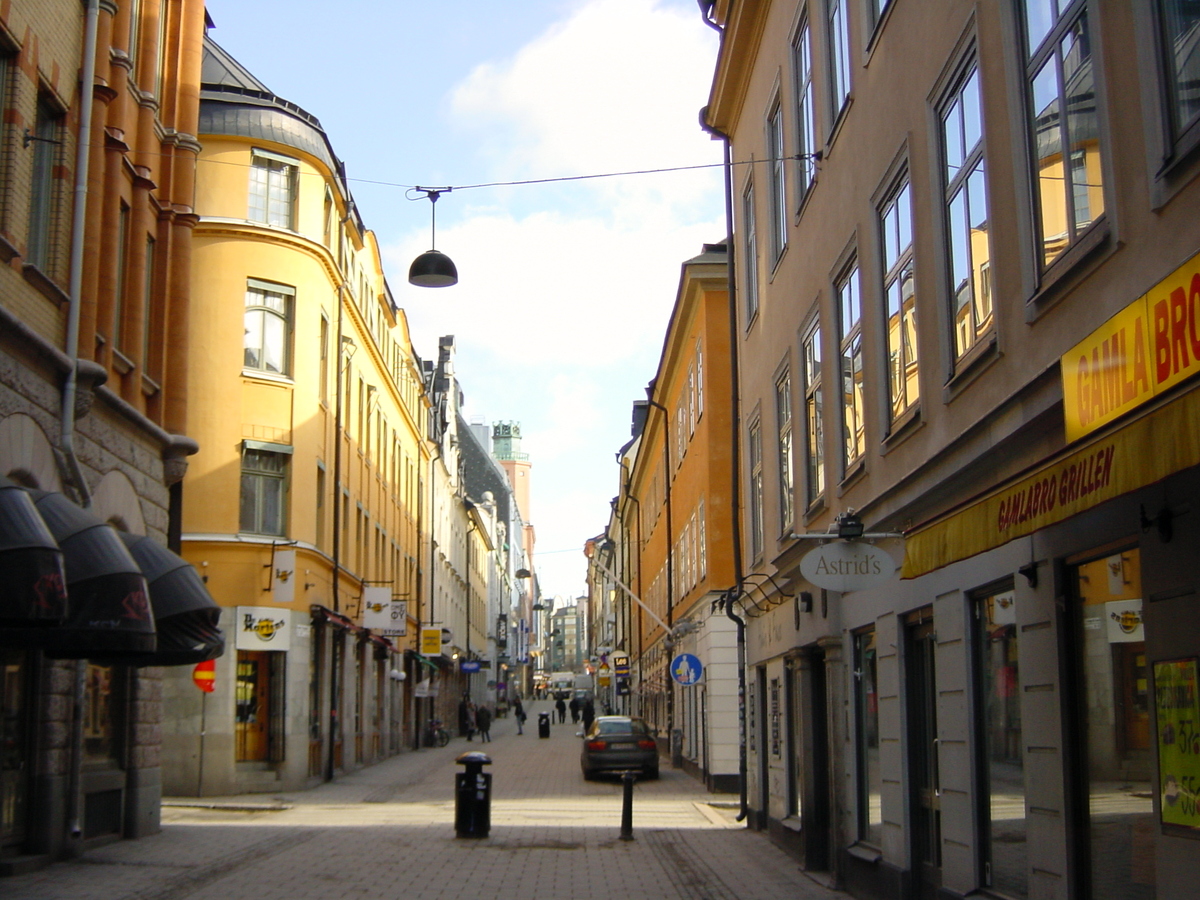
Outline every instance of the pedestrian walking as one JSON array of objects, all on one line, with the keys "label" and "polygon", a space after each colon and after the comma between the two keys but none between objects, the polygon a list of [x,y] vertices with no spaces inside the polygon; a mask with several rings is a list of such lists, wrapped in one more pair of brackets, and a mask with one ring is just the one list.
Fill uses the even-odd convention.
[{"label": "pedestrian walking", "polygon": [[490,708],[485,705],[479,707],[476,712],[476,724],[481,737],[481,742],[491,742],[490,732],[490,728],[492,721],[492,712]]},{"label": "pedestrian walking", "polygon": [[579,722],[580,714],[580,702],[578,697],[572,696],[569,704],[568,704],[573,724],[577,724]]},{"label": "pedestrian walking", "polygon": [[585,733],[590,729],[591,725],[595,719],[595,710],[593,702],[589,697],[584,702],[582,708],[583,729]]},{"label": "pedestrian walking", "polygon": [[527,716],[520,697],[516,697],[514,703],[514,716],[518,728],[517,735],[523,735],[523,727]]},{"label": "pedestrian walking", "polygon": [[477,728],[477,710],[474,703],[468,701],[466,711],[466,736],[468,741],[473,741],[473,737]]},{"label": "pedestrian walking", "polygon": [[563,699],[560,696],[556,701],[555,708],[558,713],[558,720],[560,724],[565,722],[567,707]]},{"label": "pedestrian walking", "polygon": [[458,705],[458,736],[467,736],[468,732],[468,718],[469,700],[468,696],[464,694]]}]

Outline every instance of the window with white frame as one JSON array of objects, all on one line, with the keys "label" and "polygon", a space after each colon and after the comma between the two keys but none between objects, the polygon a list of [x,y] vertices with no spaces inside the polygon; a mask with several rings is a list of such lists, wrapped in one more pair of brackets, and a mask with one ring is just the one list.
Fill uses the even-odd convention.
[{"label": "window with white frame", "polygon": [[749,425],[747,450],[750,467],[750,486],[749,497],[751,553],[751,559],[758,559],[762,555],[764,546],[763,479],[761,423],[756,417]]},{"label": "window with white frame", "polygon": [[702,579],[707,577],[707,555],[705,509],[704,500],[701,498],[698,505],[697,519],[698,535],[697,533],[699,577]]},{"label": "window with white frame", "polygon": [[806,499],[809,507],[824,494],[825,482],[821,356],[821,331],[819,322],[814,322],[803,338],[805,410],[806,428]]},{"label": "window with white frame", "polygon": [[244,368],[279,375],[288,375],[291,371],[290,345],[295,291],[292,287],[248,278],[245,299],[244,326]]},{"label": "window with white frame", "polygon": [[695,399],[696,418],[698,422],[702,417],[704,409],[704,381],[703,348],[702,341],[698,339],[696,343],[695,358],[695,371],[696,375],[695,384]]},{"label": "window with white frame", "polygon": [[126,306],[125,302],[129,267],[129,249],[131,209],[124,201],[120,201],[118,210],[116,268],[113,298],[112,329],[111,337],[113,349],[123,354],[126,349]]},{"label": "window with white frame", "polygon": [[947,215],[949,269],[951,277],[950,310],[954,331],[954,351],[957,360],[969,351],[993,328],[990,252],[990,228],[983,135],[982,100],[978,70],[973,60],[956,81],[943,105],[941,114],[944,162],[944,186]]},{"label": "window with white frame", "polygon": [[864,364],[861,312],[861,294],[858,265],[854,261],[838,281],[836,287],[839,309],[839,329],[840,365],[843,441],[843,471],[848,474],[865,453]]},{"label": "window with white frame", "polygon": [[153,339],[155,335],[153,327],[153,311],[154,285],[157,269],[157,245],[153,236],[146,236],[144,248],[144,265],[141,295],[142,340],[140,360],[144,374],[151,375]]},{"label": "window with white frame", "polygon": [[832,107],[835,117],[840,114],[850,96],[851,87],[850,68],[850,38],[848,14],[848,0],[828,0],[827,11],[827,33],[830,56],[830,84]]},{"label": "window with white frame", "polygon": [[62,198],[59,179],[54,176],[60,157],[64,116],[45,98],[39,97],[33,131],[32,154],[33,158],[26,260],[47,274],[53,274],[58,233],[58,219]]},{"label": "window with white frame", "polygon": [[770,169],[771,241],[772,263],[778,262],[787,244],[788,215],[786,199],[786,171],[783,117],[781,103],[777,98],[767,118],[766,128],[767,148],[770,155]]},{"label": "window with white frame", "polygon": [[1023,0],[1027,88],[1029,92],[1036,206],[1035,225],[1042,266],[1048,266],[1073,244],[1104,211],[1103,180],[1104,152],[1099,120],[1087,0]]},{"label": "window with white frame", "polygon": [[792,45],[792,58],[795,84],[797,151],[799,177],[798,182],[798,202],[802,201],[816,178],[816,155],[819,150],[816,137],[816,106],[814,100],[811,28],[806,14],[796,32]]},{"label": "window with white frame", "polygon": [[249,217],[251,221],[294,230],[296,198],[299,166],[298,161],[262,150],[253,149],[250,172],[249,203]]},{"label": "window with white frame", "polygon": [[872,629],[853,635],[854,665],[854,695],[857,814],[856,831],[859,840],[877,847],[882,845],[882,788],[883,784],[880,751],[879,693],[878,686],[876,632]]},{"label": "window with white frame", "polygon": [[883,237],[884,271],[883,293],[887,326],[888,384],[891,420],[895,421],[915,406],[919,398],[919,389],[911,199],[910,186],[906,174],[901,184],[893,192],[880,212],[880,225]]},{"label": "window with white frame", "polygon": [[744,287],[745,293],[743,303],[747,327],[751,324],[757,314],[759,302],[758,291],[758,257],[756,233],[756,223],[753,180],[747,182],[742,197],[742,238],[744,261]]},{"label": "window with white frame", "polygon": [[246,533],[276,535],[285,535],[285,509],[286,481],[288,453],[247,446],[243,448],[241,475],[239,530]]},{"label": "window with white frame", "polygon": [[957,360],[992,330],[991,280],[991,229],[988,213],[988,172],[983,150],[983,114],[978,67],[972,62],[952,90],[942,111],[942,148],[946,165],[945,177],[950,281],[950,314],[954,328],[954,353]]},{"label": "window with white frame", "polygon": [[1200,5],[1193,0],[1156,0],[1159,16],[1161,40],[1168,97],[1169,117],[1172,134],[1176,138],[1188,129],[1200,115]]},{"label": "window with white frame", "polygon": [[781,534],[789,531],[794,521],[794,502],[792,405],[790,372],[785,370],[776,381],[775,390],[777,430],[778,484]]}]

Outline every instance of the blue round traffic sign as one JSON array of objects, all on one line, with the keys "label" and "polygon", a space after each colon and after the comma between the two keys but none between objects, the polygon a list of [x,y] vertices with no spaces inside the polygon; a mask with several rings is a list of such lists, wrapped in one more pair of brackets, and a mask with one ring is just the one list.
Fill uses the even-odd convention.
[{"label": "blue round traffic sign", "polygon": [[670,667],[671,677],[678,683],[685,685],[692,685],[698,683],[703,673],[703,666],[700,660],[692,654],[683,653],[676,656],[672,661]]}]

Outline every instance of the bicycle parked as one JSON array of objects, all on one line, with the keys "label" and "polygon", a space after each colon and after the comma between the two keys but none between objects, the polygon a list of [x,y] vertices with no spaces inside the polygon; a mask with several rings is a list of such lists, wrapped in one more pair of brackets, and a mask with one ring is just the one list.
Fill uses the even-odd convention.
[{"label": "bicycle parked", "polygon": [[426,728],[424,740],[424,746],[432,746],[445,747],[449,742],[451,737],[450,733],[443,725],[442,721],[437,719],[430,719]]}]

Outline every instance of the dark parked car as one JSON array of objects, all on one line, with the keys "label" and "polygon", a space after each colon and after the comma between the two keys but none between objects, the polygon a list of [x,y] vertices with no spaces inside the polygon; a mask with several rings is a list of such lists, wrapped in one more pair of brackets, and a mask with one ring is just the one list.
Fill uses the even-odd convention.
[{"label": "dark parked car", "polygon": [[582,741],[581,767],[585,780],[601,772],[616,772],[628,770],[640,770],[646,778],[653,779],[659,777],[659,760],[657,744],[653,731],[641,718],[622,716],[601,716],[596,719]]}]

